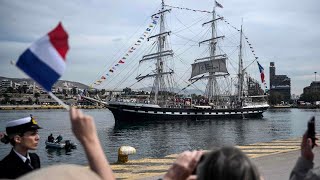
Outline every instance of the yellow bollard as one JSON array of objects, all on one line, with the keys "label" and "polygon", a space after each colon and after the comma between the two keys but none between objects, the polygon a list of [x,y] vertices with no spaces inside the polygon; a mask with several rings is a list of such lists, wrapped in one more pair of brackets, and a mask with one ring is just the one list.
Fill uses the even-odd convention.
[{"label": "yellow bollard", "polygon": [[128,162],[128,155],[134,154],[136,153],[136,149],[134,147],[128,146],[121,146],[118,150],[118,163],[124,163]]}]

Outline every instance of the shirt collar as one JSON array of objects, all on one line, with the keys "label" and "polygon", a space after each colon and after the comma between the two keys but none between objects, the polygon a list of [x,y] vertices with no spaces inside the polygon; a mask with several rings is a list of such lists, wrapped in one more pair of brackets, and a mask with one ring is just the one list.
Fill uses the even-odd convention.
[{"label": "shirt collar", "polygon": [[26,161],[28,158],[31,163],[30,157],[28,152],[27,154],[27,157],[24,156],[19,153],[13,149],[14,152],[20,157],[23,162],[27,162]]}]

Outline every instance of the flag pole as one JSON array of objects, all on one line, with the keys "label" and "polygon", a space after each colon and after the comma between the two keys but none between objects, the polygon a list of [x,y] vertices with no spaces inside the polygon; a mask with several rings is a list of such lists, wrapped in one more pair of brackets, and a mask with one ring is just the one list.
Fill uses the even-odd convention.
[{"label": "flag pole", "polygon": [[[51,97],[61,105],[67,110],[69,111],[70,110],[70,106],[66,104],[61,100],[57,97],[51,92],[46,91],[50,96]],[[12,60],[11,62],[10,60],[11,65],[16,66],[14,67],[18,67],[14,64],[16,64],[16,62]],[[21,70],[18,68],[17,68],[17,69]]]},{"label": "flag pole", "polygon": [[70,110],[70,106],[66,104],[52,93],[53,92],[47,92],[51,97],[61,105],[67,110],[69,111]]}]

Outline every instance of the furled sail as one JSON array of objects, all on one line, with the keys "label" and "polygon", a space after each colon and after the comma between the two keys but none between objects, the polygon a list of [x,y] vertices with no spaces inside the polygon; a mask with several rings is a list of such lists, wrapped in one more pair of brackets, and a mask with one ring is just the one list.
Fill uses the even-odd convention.
[{"label": "furled sail", "polygon": [[221,59],[216,59],[208,61],[204,61],[192,64],[192,69],[191,78],[192,78],[198,75],[210,72],[212,73],[219,72],[224,73],[228,73],[226,65],[226,58],[219,58]]}]

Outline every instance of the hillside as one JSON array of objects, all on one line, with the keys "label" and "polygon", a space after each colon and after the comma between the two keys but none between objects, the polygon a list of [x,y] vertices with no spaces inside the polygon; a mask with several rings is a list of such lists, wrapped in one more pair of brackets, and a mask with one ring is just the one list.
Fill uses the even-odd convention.
[{"label": "hillside", "polygon": [[[73,85],[74,86],[78,87],[80,89],[87,89],[90,87],[86,85],[81,83],[77,82],[62,80],[58,80],[54,85],[56,87],[63,87],[63,83],[66,82]],[[0,81],[2,81],[4,79],[10,80],[16,83],[20,83],[24,81],[25,81],[29,84],[33,84],[35,82],[31,79],[27,78],[17,78],[1,77],[0,75]]]}]

